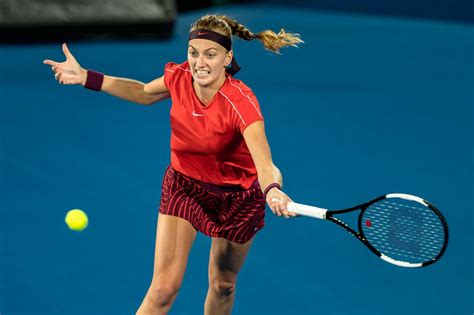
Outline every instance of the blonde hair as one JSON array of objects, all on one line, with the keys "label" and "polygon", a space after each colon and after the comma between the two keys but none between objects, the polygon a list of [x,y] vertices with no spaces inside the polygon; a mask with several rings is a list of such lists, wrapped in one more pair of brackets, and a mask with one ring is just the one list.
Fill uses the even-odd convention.
[{"label": "blonde hair", "polygon": [[221,34],[230,38],[234,35],[242,39],[249,41],[256,39],[262,42],[263,46],[268,50],[275,53],[279,53],[280,48],[290,46],[297,47],[297,44],[304,43],[301,39],[299,34],[287,33],[282,28],[278,34],[271,30],[267,30],[257,33],[253,33],[246,27],[230,17],[223,15],[205,15],[191,25],[191,31],[202,29],[210,30]]}]

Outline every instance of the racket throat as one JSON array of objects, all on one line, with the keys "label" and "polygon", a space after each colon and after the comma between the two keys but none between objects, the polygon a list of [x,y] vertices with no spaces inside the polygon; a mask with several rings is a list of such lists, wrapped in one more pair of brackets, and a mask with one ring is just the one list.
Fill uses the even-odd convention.
[{"label": "racket throat", "polygon": [[367,241],[366,240],[359,232],[357,232],[350,227],[350,226],[339,219],[333,216],[332,213],[328,212],[326,215],[326,219],[338,225],[348,232],[349,233],[354,236],[365,244],[366,244]]}]

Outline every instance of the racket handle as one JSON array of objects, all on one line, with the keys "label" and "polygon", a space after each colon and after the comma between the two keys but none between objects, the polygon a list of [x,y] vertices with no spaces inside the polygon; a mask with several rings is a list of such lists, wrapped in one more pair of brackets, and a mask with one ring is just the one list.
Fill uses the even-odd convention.
[{"label": "racket handle", "polygon": [[288,211],[295,213],[299,215],[311,217],[321,219],[326,219],[326,214],[328,210],[323,208],[320,208],[312,206],[290,202],[287,207]]}]

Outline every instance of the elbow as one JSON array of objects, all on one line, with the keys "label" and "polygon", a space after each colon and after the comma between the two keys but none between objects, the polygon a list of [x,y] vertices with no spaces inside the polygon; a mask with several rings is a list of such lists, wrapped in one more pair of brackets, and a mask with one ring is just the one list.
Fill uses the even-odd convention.
[{"label": "elbow", "polygon": [[140,95],[140,96],[134,99],[133,102],[137,104],[148,106],[152,104],[153,103],[152,99],[148,97],[145,95]]},{"label": "elbow", "polygon": [[153,104],[155,102],[151,99],[149,98],[145,98],[141,100],[140,103],[142,105],[148,106]]},{"label": "elbow", "polygon": [[147,92],[147,86],[148,85],[144,84],[140,94],[141,94],[141,97],[139,99],[139,104],[146,105],[152,105],[154,102],[155,101],[153,95],[150,94],[148,90]]}]

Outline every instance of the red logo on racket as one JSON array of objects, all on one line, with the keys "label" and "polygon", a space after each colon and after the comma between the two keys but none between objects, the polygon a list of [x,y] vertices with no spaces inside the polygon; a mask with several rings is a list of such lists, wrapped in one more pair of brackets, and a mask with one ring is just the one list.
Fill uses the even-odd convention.
[{"label": "red logo on racket", "polygon": [[370,219],[368,219],[365,221],[365,225],[370,228],[371,226],[372,228],[372,223]]}]

